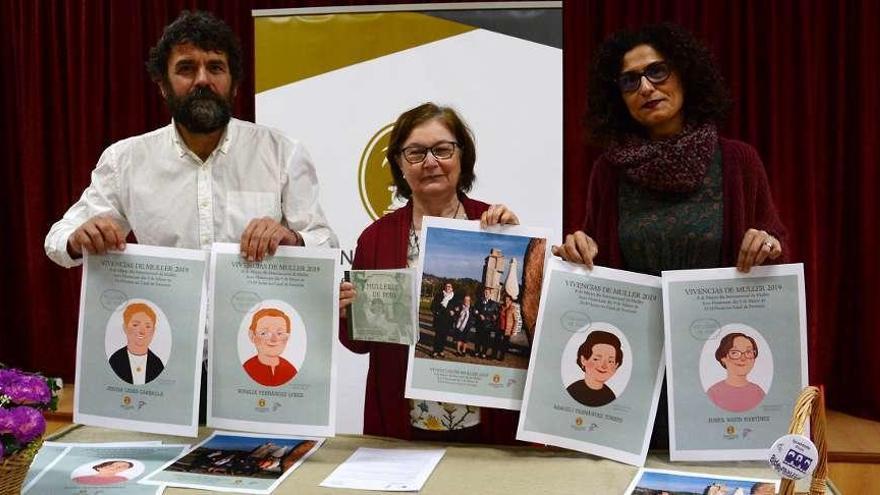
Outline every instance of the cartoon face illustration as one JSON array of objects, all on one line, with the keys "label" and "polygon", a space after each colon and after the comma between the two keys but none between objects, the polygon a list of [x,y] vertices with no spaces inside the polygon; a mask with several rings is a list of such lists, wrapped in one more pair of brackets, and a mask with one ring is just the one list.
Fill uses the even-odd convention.
[{"label": "cartoon face illustration", "polygon": [[620,340],[613,334],[603,331],[592,331],[578,350],[578,365],[584,372],[584,380],[588,387],[595,389],[601,388],[617,371],[622,362],[623,358]]},{"label": "cartoon face illustration", "polygon": [[128,306],[123,313],[123,330],[126,336],[128,349],[132,354],[139,355],[146,354],[155,334],[156,316],[155,312],[148,305],[141,303],[135,303]]},{"label": "cartoon face illustration", "polygon": [[[742,334],[729,334],[734,336],[729,343],[723,342],[715,356],[726,370],[729,376],[734,376],[745,377],[751,372],[755,364],[755,359],[757,356],[757,347],[755,342],[752,338]],[[726,352],[720,352],[724,350],[726,348]]]},{"label": "cartoon face illustration", "polygon": [[279,310],[266,310],[265,314],[255,314],[249,335],[251,341],[254,345],[259,356],[275,358],[281,355],[286,348],[290,335],[291,330],[289,317]]}]

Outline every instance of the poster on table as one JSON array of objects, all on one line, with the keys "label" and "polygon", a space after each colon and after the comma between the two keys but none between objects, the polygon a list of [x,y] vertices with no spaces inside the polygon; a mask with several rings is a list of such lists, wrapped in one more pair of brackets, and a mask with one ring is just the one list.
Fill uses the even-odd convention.
[{"label": "poster on table", "polygon": [[700,270],[668,271],[662,273],[670,428],[670,455],[672,460],[766,460],[768,449],[776,439],[786,434],[795,402],[808,379],[805,294],[802,264],[755,267],[747,275],[730,268]]},{"label": "poster on table", "polygon": [[77,347],[73,419],[75,423],[155,433],[196,436],[205,322],[205,279],[207,254],[203,251],[128,244],[125,251],[96,256],[86,255],[83,270]]},{"label": "poster on table", "polygon": [[515,410],[520,408],[540,300],[549,231],[543,229],[520,226],[495,226],[482,230],[479,222],[431,217],[424,217],[420,239],[419,280],[419,335],[416,345],[411,348],[408,362],[405,397]]},{"label": "poster on table", "polygon": [[417,318],[417,299],[415,295],[415,280],[412,270],[406,269],[394,270],[350,270],[347,276],[357,292],[358,296],[350,306],[348,312],[349,316],[348,321],[351,339],[356,340],[413,345]]},{"label": "poster on table", "polygon": [[624,494],[628,495],[681,494],[736,495],[775,495],[780,485],[779,480],[730,476],[655,469],[641,468]]},{"label": "poster on table", "polygon": [[320,447],[324,440],[320,438],[296,438],[277,435],[254,435],[230,432],[214,432],[205,440],[189,451],[180,455],[145,477],[143,484],[160,485],[225,492],[257,494],[270,494],[309,456]]},{"label": "poster on table", "polygon": [[58,442],[46,441],[42,445],[32,461],[22,485],[22,493],[27,492],[31,485],[33,484],[73,446],[104,446],[108,447],[123,446],[154,445],[161,445],[160,441],[126,442],[112,442],[80,444],[75,444]]},{"label": "poster on table", "polygon": [[639,466],[644,464],[659,398],[664,367],[663,352],[662,296],[660,278],[596,266],[591,270],[552,257],[546,270],[541,312],[534,341],[517,435],[517,439],[553,445],[588,453]]},{"label": "poster on table", "polygon": [[138,483],[146,474],[156,470],[189,449],[189,445],[128,445],[66,444],[62,453],[33,480],[22,492],[31,495],[56,495],[60,494],[95,495],[114,493],[157,495],[162,492],[163,487],[150,486]]},{"label": "poster on table", "polygon": [[238,244],[218,243],[212,247],[211,276],[212,309],[209,330],[209,351],[208,426],[256,432],[332,436],[335,430],[335,372],[334,343],[338,330],[338,288],[341,278],[338,249],[295,247],[279,247],[275,255],[258,262],[249,262],[241,257]]}]

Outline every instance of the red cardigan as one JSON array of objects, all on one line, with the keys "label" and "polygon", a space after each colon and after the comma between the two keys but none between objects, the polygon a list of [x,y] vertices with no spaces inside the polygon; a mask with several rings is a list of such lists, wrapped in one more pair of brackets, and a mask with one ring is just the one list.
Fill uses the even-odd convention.
[{"label": "red cardigan", "polygon": [[[723,222],[722,245],[722,266],[735,266],[743,236],[749,228],[765,230],[779,240],[783,248],[783,254],[775,263],[784,263],[788,256],[785,247],[785,229],[774,205],[763,165],[755,149],[745,143],[731,139],[719,138],[722,154]],[[623,268],[623,261],[619,243],[618,226],[618,190],[619,178],[618,171],[601,156],[593,166],[588,189],[586,213],[583,230],[596,241],[599,251],[594,263],[608,267]]]},{"label": "red cardigan", "polygon": [[[402,345],[350,340],[345,326],[341,324],[339,328],[339,340],[350,350],[357,353],[370,353],[364,410],[364,434],[411,439],[413,428],[410,421],[410,402],[404,396],[406,372],[409,348]],[[359,237],[351,269],[389,269],[406,268],[409,229],[412,221],[412,202],[405,206],[384,216],[366,228]],[[481,414],[479,426],[478,441],[485,443],[508,444],[515,443],[515,436],[518,420],[518,412],[489,408],[480,408]],[[461,202],[469,219],[477,219],[489,208],[488,204],[461,196]]]}]

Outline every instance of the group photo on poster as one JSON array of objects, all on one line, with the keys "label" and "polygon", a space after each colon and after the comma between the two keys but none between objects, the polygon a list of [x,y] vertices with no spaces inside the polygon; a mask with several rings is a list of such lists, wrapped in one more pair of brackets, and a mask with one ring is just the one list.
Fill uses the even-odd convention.
[{"label": "group photo on poster", "polygon": [[663,272],[665,326],[666,330],[667,381],[670,417],[670,453],[673,460],[742,460],[766,458],[766,447],[786,433],[796,398],[807,382],[807,372],[805,304],[802,264],[755,267],[747,274],[731,269],[694,270]]},{"label": "group photo on poster", "polygon": [[704,494],[709,495],[775,495],[779,486],[779,480],[742,477],[657,469],[641,468],[626,491],[624,495]]},{"label": "group photo on poster", "polygon": [[85,257],[82,285],[74,402],[74,420],[80,423],[160,433],[195,436],[205,320],[205,297],[204,276],[208,265],[204,251],[154,247],[131,244],[125,252]]},{"label": "group photo on poster", "polygon": [[209,331],[209,353],[208,426],[268,433],[333,435],[335,410],[335,379],[333,330],[338,323],[338,249],[325,249],[280,247],[275,255],[259,262],[248,262],[240,257],[238,244],[215,244],[212,251],[211,275],[212,315]]},{"label": "group photo on poster", "polygon": [[189,451],[183,453],[148,474],[143,482],[148,484],[240,493],[269,494],[301,463],[324,443],[322,438],[297,438],[274,435],[251,435],[240,433],[215,431],[209,437]]},{"label": "group photo on poster", "polygon": [[518,226],[505,226],[482,231],[477,222],[426,217],[423,224],[420,266],[419,337],[411,351],[407,371],[407,397],[422,399],[455,401],[465,404],[512,409],[519,409],[540,297],[548,234],[541,229]]},{"label": "group photo on poster", "polygon": [[548,444],[594,454],[634,465],[644,465],[664,373],[660,278],[596,266],[592,270],[553,258],[547,266],[541,308],[528,373],[517,435],[517,439]]}]

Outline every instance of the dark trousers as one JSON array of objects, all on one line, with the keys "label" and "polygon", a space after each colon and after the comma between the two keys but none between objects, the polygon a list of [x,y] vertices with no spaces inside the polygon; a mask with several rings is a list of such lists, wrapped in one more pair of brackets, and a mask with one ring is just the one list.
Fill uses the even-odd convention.
[{"label": "dark trousers", "polygon": [[493,345],[493,348],[495,352],[495,357],[498,359],[504,359],[509,348],[510,339],[510,335],[505,335],[504,331],[499,329],[495,333],[495,337]]},{"label": "dark trousers", "polygon": [[486,354],[489,349],[489,339],[490,329],[485,327],[477,327],[476,335],[475,340],[475,354]]},{"label": "dark trousers", "polygon": [[448,325],[446,324],[440,323],[434,326],[435,335],[433,345],[433,352],[437,353],[444,352],[446,345],[447,338],[448,332]]},{"label": "dark trousers", "polygon": [[199,410],[199,425],[206,425],[207,411],[207,364],[206,360],[203,360],[202,365]]}]

